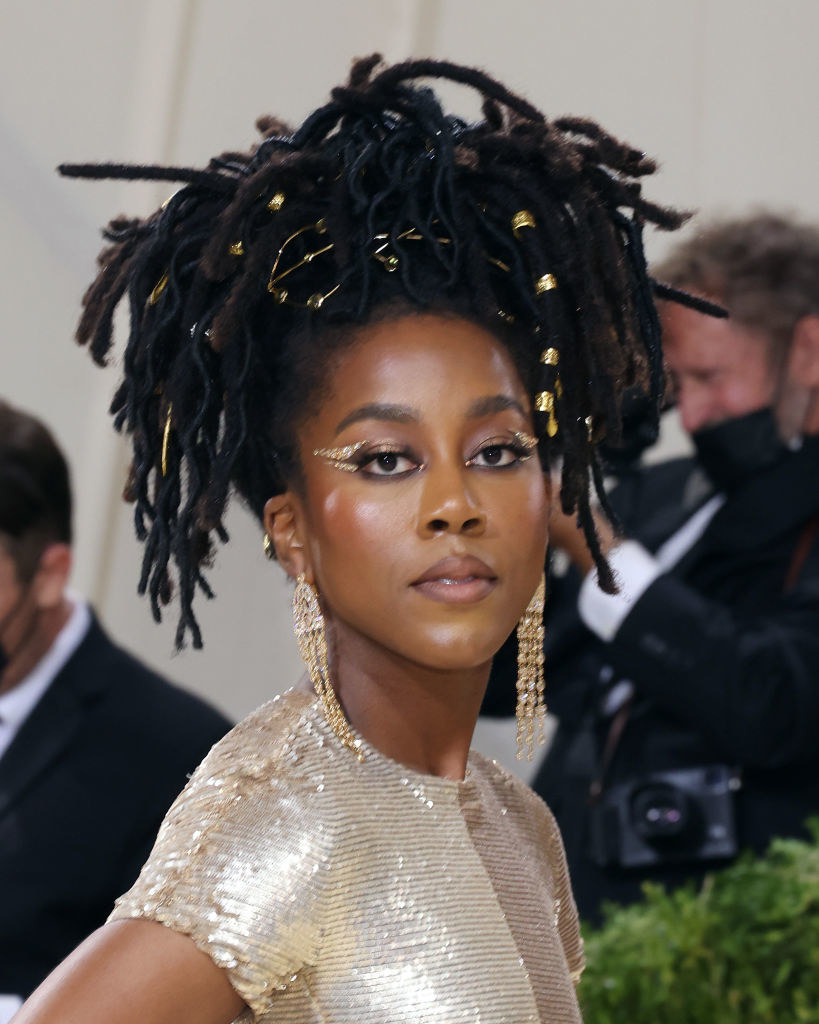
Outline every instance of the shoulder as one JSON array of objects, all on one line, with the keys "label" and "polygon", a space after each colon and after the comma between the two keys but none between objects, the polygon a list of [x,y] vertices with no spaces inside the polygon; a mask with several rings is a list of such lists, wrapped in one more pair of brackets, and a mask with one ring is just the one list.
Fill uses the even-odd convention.
[{"label": "shoulder", "polygon": [[610,498],[615,511],[625,520],[640,519],[654,511],[657,505],[665,506],[679,503],[684,495],[688,482],[699,465],[693,457],[685,456],[639,467],[636,471],[620,478],[611,493]]},{"label": "shoulder", "polygon": [[473,752],[470,759],[471,770],[502,802],[507,815],[511,813],[513,822],[522,821],[528,826],[535,828],[550,839],[555,838],[560,839],[560,833],[554,816],[544,800],[516,775],[502,766],[499,762]]},{"label": "shoulder", "polygon": [[298,747],[303,741],[301,725],[314,709],[315,699],[311,694],[290,690],[259,707],[236,725],[214,746],[200,768],[227,770],[235,766],[247,774],[255,774],[258,770],[281,769],[288,763],[288,755],[293,755],[289,763],[293,764],[298,761]]}]

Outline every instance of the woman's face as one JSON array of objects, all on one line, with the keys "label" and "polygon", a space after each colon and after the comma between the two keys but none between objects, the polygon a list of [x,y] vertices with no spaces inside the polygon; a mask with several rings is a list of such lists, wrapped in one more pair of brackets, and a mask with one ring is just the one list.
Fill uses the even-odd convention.
[{"label": "woman's face", "polygon": [[533,446],[531,404],[507,350],[491,334],[466,320],[435,315],[413,315],[369,326],[342,356],[332,374],[332,390],[299,433],[305,490],[296,500],[304,571],[316,584],[337,645],[348,639],[434,669],[466,669],[487,663],[509,634],[535,591],[545,560],[549,491]]}]

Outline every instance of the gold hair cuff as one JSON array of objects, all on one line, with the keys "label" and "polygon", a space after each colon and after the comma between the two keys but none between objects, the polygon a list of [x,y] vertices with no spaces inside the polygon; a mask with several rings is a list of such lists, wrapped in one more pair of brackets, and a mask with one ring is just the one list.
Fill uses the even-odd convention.
[{"label": "gold hair cuff", "polygon": [[243,256],[245,251],[241,240],[230,245],[229,250],[230,255],[237,256]]},{"label": "gold hair cuff", "polygon": [[558,287],[557,281],[554,275],[549,273],[543,275],[535,281],[535,291],[538,296]]},{"label": "gold hair cuff", "polygon": [[558,432],[558,424],[555,413],[555,394],[551,391],[542,391],[535,395],[535,410],[542,413],[548,414],[547,428],[547,433],[550,438],[554,438]]},{"label": "gold hair cuff", "polygon": [[283,207],[285,200],[285,195],[283,192],[277,191],[267,203],[267,209],[272,213],[276,213]]},{"label": "gold hair cuff", "polygon": [[543,351],[540,357],[540,362],[546,365],[553,366],[557,366],[559,363],[559,351],[553,347],[549,347]]},{"label": "gold hair cuff", "polygon": [[514,214],[511,221],[512,231],[516,238],[519,238],[519,230],[524,227],[536,228],[536,223],[535,218],[529,210],[523,209]]}]

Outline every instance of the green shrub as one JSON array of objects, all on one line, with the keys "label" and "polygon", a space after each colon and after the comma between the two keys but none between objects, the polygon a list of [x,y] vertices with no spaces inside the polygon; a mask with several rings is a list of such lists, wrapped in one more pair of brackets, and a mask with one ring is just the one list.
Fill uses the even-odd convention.
[{"label": "green shrub", "polygon": [[667,893],[657,885],[645,885],[645,901],[626,907],[607,906],[602,928],[586,931],[587,968],[579,989],[585,1024],[819,1024],[819,820],[810,822],[814,843],[788,839],[775,839],[763,859],[745,855],[733,865],[708,877],[698,891],[693,885]]}]

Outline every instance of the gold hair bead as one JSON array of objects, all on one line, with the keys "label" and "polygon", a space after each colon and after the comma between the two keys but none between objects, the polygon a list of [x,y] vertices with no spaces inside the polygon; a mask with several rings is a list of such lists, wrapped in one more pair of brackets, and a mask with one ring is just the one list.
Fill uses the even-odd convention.
[{"label": "gold hair bead", "polygon": [[310,295],[306,301],[306,307],[312,311],[318,311],[321,307],[324,301],[324,297],[319,293],[315,293]]},{"label": "gold hair bead", "polygon": [[165,271],[153,289],[149,297],[149,304],[152,306],[156,305],[161,295],[167,286],[169,278],[168,271]]},{"label": "gold hair bead", "polygon": [[277,303],[282,304],[286,302],[288,296],[288,292],[286,288],[278,288],[274,286],[268,286],[271,293],[274,299]]},{"label": "gold hair bead", "polygon": [[536,228],[536,223],[535,218],[529,210],[524,209],[517,212],[513,215],[511,223],[513,234],[519,239],[519,230],[524,227]]},{"label": "gold hair bead", "polygon": [[244,247],[242,241],[238,241],[230,245],[229,250],[230,255],[237,256],[243,256],[245,252]]},{"label": "gold hair bead", "polygon": [[281,209],[285,201],[285,195],[283,192],[277,191],[267,203],[267,208],[270,212],[275,213]]},{"label": "gold hair bead", "polygon": [[540,362],[546,365],[555,366],[559,365],[559,353],[557,349],[553,347],[549,347],[543,351],[540,357]]},{"label": "gold hair bead", "polygon": [[535,291],[538,296],[558,287],[556,278],[553,274],[547,273],[538,278],[535,283]]}]

